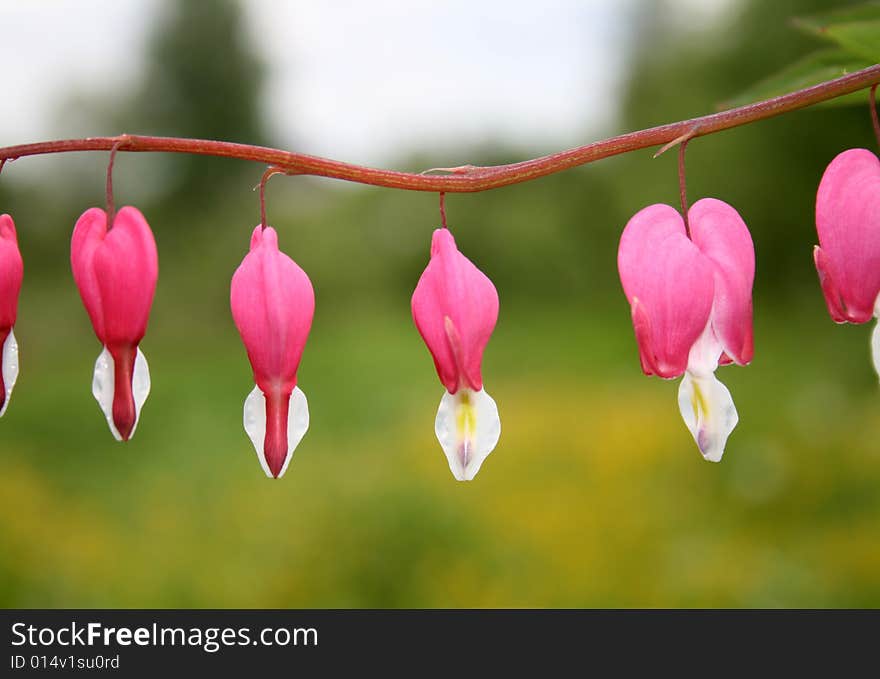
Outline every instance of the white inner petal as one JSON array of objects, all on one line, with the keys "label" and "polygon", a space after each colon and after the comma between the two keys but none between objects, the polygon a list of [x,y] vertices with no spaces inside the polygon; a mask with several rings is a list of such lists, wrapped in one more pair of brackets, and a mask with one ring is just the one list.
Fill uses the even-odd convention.
[{"label": "white inner petal", "polygon": [[728,437],[738,423],[738,414],[729,391],[712,373],[705,375],[694,375],[689,371],[684,375],[679,388],[678,401],[681,414],[686,424],[705,459],[716,462],[721,460]]},{"label": "white inner petal", "polygon": [[[255,386],[246,399],[244,405],[243,418],[244,428],[254,446],[259,461],[264,471],[269,478],[273,477],[265,457],[264,447],[266,427],[266,414],[265,397],[259,387]],[[309,423],[308,403],[305,394],[299,387],[295,387],[289,400],[287,431],[288,452],[278,478],[283,476],[291,460],[294,451],[301,441],[308,429]]]},{"label": "white inner petal", "polygon": [[689,353],[687,370],[696,375],[707,375],[713,373],[717,367],[723,348],[712,327],[710,313],[710,320],[699,337],[692,346]]},{"label": "white inner petal", "polygon": [[4,414],[9,404],[13,388],[17,379],[19,371],[19,355],[17,341],[11,328],[2,348],[2,371],[3,381],[5,388],[5,399],[2,408],[0,408],[0,418]]},{"label": "white inner petal", "polygon": [[[880,377],[880,320],[879,319],[872,333],[871,342],[871,347],[872,361],[876,372]],[[877,295],[874,306],[874,317],[880,319],[880,294]]]},{"label": "white inner petal", "polygon": [[461,388],[454,395],[447,392],[442,397],[435,422],[435,432],[447,458],[450,469],[457,480],[468,481],[474,478],[486,457],[491,453],[499,440],[501,424],[495,401],[483,390],[477,391]]},{"label": "white inner petal", "polygon": [[[115,370],[112,356],[105,345],[95,364],[92,388],[92,392],[106,418],[110,430],[115,439],[119,441],[123,440],[114,423],[112,411],[115,387]],[[138,347],[136,355],[132,379],[132,394],[135,405],[135,422],[129,438],[133,437],[137,427],[141,410],[150,392],[151,383],[148,364],[144,355]]]},{"label": "white inner petal", "polygon": [[132,391],[136,412],[136,416],[135,423],[132,429],[131,436],[133,436],[138,424],[141,410],[151,390],[151,381],[148,364],[142,351],[138,347],[137,351],[132,379]]}]

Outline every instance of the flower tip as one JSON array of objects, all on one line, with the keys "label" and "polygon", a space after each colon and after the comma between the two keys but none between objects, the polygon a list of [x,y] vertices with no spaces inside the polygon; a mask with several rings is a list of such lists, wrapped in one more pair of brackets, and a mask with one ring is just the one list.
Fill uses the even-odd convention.
[{"label": "flower tip", "polygon": [[722,458],[728,438],[738,422],[738,414],[729,391],[712,373],[705,375],[696,375],[687,371],[680,384],[678,398],[680,412],[685,423],[705,460],[718,463]]},{"label": "flower tip", "polygon": [[144,355],[138,347],[128,347],[123,350],[114,349],[112,353],[105,345],[95,364],[92,386],[92,393],[105,416],[109,428],[116,441],[128,441],[134,435],[142,408],[152,387],[148,364]]},{"label": "flower tip", "polygon": [[278,479],[286,472],[287,442],[276,437],[267,436],[265,441],[264,452],[270,478]]},{"label": "flower tip", "polygon": [[134,429],[135,420],[134,413],[132,408],[126,409],[122,409],[118,411],[114,408],[113,420],[120,438],[119,441],[125,442],[130,439]]},{"label": "flower tip", "polygon": [[713,438],[709,432],[704,429],[697,432],[696,441],[701,454],[706,461],[715,462],[720,462],[724,453],[724,449],[723,445],[717,445],[717,440]]},{"label": "flower tip", "polygon": [[461,388],[454,394],[446,392],[441,400],[435,423],[435,433],[447,458],[452,475],[459,481],[469,481],[473,480],[487,457],[494,449],[499,439],[501,426],[496,403],[484,390],[475,391],[467,388]]},{"label": "flower tip", "polygon": [[279,393],[268,400],[259,386],[255,386],[244,402],[243,417],[244,428],[254,447],[258,459],[263,470],[268,478],[281,478],[285,473],[295,450],[304,436],[309,426],[308,403],[304,393],[296,386],[286,399]]}]

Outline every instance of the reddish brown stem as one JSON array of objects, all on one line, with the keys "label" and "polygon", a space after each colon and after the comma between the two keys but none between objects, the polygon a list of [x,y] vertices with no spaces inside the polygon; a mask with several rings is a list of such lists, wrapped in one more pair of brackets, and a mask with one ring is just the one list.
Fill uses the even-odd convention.
[{"label": "reddish brown stem", "polygon": [[869,94],[870,108],[873,127],[878,145],[880,145],[880,118],[878,118],[878,114],[875,95],[878,85],[876,82],[875,84],[871,86]]},{"label": "reddish brown stem", "polygon": [[287,173],[320,176],[391,188],[436,192],[477,192],[531,180],[608,157],[640,149],[666,144],[696,128],[695,136],[702,136],[765,119],[831,99],[880,83],[880,63],[868,68],[785,95],[714,114],[629,133],[538,158],[513,164],[485,167],[462,166],[462,171],[442,176],[401,172],[360,166],[329,159],[272,148],[218,141],[132,135],[41,142],[0,148],[0,159],[13,159],[25,156],[77,151],[105,151],[124,141],[122,151],[184,153],[237,158],[280,167]]},{"label": "reddish brown stem", "polygon": [[267,219],[265,195],[266,184],[271,177],[276,174],[283,174],[285,171],[281,168],[272,166],[267,169],[262,176],[259,186],[259,196],[260,208],[261,226],[264,230],[267,226]]},{"label": "reddish brown stem", "polygon": [[110,154],[107,171],[106,186],[106,199],[107,227],[108,231],[112,228],[115,217],[115,206],[112,180],[113,176],[113,170],[116,154],[122,141],[113,144]]},{"label": "reddish brown stem", "polygon": [[447,229],[446,205],[445,204],[445,192],[441,191],[439,194],[439,207],[441,219],[441,226],[443,229]]},{"label": "reddish brown stem", "polygon": [[678,174],[681,209],[687,235],[690,237],[688,214],[688,206],[686,190],[686,182],[685,157],[686,149],[689,139],[684,139],[679,146],[678,167]]}]

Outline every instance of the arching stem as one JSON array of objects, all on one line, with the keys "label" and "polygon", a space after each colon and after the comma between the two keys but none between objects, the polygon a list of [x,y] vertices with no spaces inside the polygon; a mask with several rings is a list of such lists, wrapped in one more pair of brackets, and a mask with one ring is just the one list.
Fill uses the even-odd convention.
[{"label": "arching stem", "polygon": [[467,165],[451,168],[452,174],[442,176],[398,171],[361,166],[325,158],[271,148],[222,141],[131,135],[40,142],[0,148],[0,159],[13,159],[26,156],[77,151],[105,151],[124,140],[120,150],[131,152],[166,152],[236,158],[281,167],[287,173],[311,175],[392,188],[433,192],[478,192],[532,180],[609,157],[633,151],[667,144],[695,129],[693,136],[702,136],[763,120],[845,95],[880,83],[880,63],[870,67],[781,96],[713,114],[628,133],[541,157],[505,165],[482,167]]},{"label": "arching stem", "polygon": [[869,99],[872,122],[877,143],[880,145],[880,118],[878,118],[878,114],[876,102],[876,92],[878,85],[876,82],[875,84],[871,86],[869,94]]}]

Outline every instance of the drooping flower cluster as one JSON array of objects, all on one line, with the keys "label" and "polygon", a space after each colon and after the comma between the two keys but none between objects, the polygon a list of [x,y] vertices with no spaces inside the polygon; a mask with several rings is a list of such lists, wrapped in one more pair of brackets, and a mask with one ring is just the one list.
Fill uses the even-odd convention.
[{"label": "drooping flower cluster", "polygon": [[[250,249],[231,279],[230,307],[252,368],[255,386],[245,400],[243,422],[264,472],[273,479],[283,476],[309,425],[308,403],[297,383],[297,372],[311,327],[315,306],[314,290],[306,273],[288,256],[279,250],[277,232],[271,227],[257,226],[251,236]],[[151,383],[147,362],[139,346],[145,335],[158,277],[158,258],[155,240],[145,217],[134,207],[124,207],[111,218],[105,210],[91,207],[76,221],[71,242],[71,266],[75,283],[102,349],[95,364],[91,388],[115,439],[126,442],[134,435]],[[439,377],[446,388],[435,421],[435,431],[456,479],[472,480],[500,437],[500,422],[495,401],[483,390],[481,359],[498,317],[498,295],[492,282],[458,251],[451,233],[445,228],[434,231],[430,260],[412,296],[413,321],[432,354]],[[5,411],[18,371],[18,352],[13,332],[23,269],[12,218],[0,215],[0,340],[2,356],[0,416]]]},{"label": "drooping flower cluster", "polygon": [[[669,205],[657,204],[642,209],[629,220],[619,242],[618,270],[629,305],[643,373],[667,379],[682,377],[677,398],[682,417],[705,460],[720,461],[739,416],[729,391],[715,376],[717,367],[729,364],[747,365],[753,358],[752,299],[756,255],[748,227],[734,208],[718,199],[705,198],[692,205],[685,217]],[[230,308],[253,371],[254,387],[244,401],[243,424],[267,477],[282,477],[309,426],[308,401],[297,383],[297,374],[315,312],[315,294],[309,277],[294,260],[279,250],[277,231],[264,224],[253,229],[249,251],[231,278]],[[116,440],[127,441],[133,436],[151,386],[149,369],[140,345],[145,335],[158,277],[158,254],[153,234],[144,216],[133,206],[115,212],[91,207],[76,221],[71,242],[71,267],[76,285],[102,349],[94,368],[92,391]],[[455,479],[472,481],[500,438],[500,420],[495,400],[483,389],[482,356],[498,320],[499,298],[493,282],[459,251],[446,225],[433,233],[428,263],[415,288],[411,304],[414,322],[432,357],[444,390],[435,420],[435,433]],[[880,316],[880,158],[863,148],[840,153],[824,172],[817,194],[815,263],[828,310],[834,322],[864,323]],[[0,215],[0,417],[6,412],[19,370],[18,346],[14,332],[24,271],[14,221],[6,214]],[[880,375],[880,323],[871,335],[874,366]]]},{"label": "drooping flower cluster", "polygon": [[669,379],[683,375],[678,398],[681,414],[705,459],[720,462],[728,437],[738,422],[738,415],[729,391],[714,375],[717,366],[732,363],[747,365],[753,356],[752,307],[751,293],[754,275],[754,249],[748,229],[738,213],[728,204],[716,199],[702,199],[688,210],[689,234],[681,214],[669,205],[657,204],[643,209],[630,220],[621,237],[618,256],[618,267],[625,294],[631,306],[632,317],[643,372]]}]

